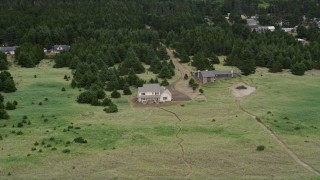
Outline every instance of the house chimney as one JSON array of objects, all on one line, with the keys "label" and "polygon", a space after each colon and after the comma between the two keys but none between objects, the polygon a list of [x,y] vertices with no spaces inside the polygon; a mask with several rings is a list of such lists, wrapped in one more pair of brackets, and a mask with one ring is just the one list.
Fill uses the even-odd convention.
[{"label": "house chimney", "polygon": [[231,70],[232,79],[234,76],[234,70]]},{"label": "house chimney", "polygon": [[200,78],[200,70],[198,70],[197,77]]}]

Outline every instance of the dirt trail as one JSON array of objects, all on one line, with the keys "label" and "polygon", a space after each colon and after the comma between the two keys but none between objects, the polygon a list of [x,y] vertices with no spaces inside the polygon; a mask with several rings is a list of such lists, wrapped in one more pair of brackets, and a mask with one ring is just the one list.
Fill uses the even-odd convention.
[{"label": "dirt trail", "polygon": [[193,92],[193,91],[189,86],[188,81],[183,79],[186,73],[190,79],[191,75],[191,74],[189,70],[185,68],[182,64],[179,63],[180,59],[175,57],[172,49],[167,48],[167,53],[175,66],[178,70],[180,73],[180,78],[171,84],[169,88],[174,95],[176,93],[178,97],[178,99],[183,99],[183,97],[190,99],[195,99],[206,100],[206,97],[202,94],[198,92]]},{"label": "dirt trail", "polygon": [[182,121],[181,119],[176,113],[169,110],[162,108],[158,108],[160,109],[167,112],[172,114],[177,118],[178,122],[177,121],[176,125],[178,129],[177,133],[176,134],[176,138],[179,139],[178,145],[180,146],[181,150],[181,158],[182,160],[188,168],[190,172],[184,177],[187,179],[191,176],[193,170],[192,166],[185,158],[185,153],[183,144],[182,144],[185,140],[178,135],[181,133],[182,129],[180,125],[178,124]]},{"label": "dirt trail", "polygon": [[277,135],[266,125],[265,124],[259,117],[248,111],[244,109],[241,105],[241,98],[237,98],[237,106],[239,109],[253,118],[265,132],[266,132],[282,147],[283,147],[286,152],[300,165],[311,172],[318,176],[320,176],[320,172],[314,168],[309,164],[305,162],[296,155]]}]

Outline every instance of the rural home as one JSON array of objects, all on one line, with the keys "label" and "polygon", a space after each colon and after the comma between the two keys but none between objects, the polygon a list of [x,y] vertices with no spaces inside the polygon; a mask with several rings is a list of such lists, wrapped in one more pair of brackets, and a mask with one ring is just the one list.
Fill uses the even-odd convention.
[{"label": "rural home", "polygon": [[255,30],[255,31],[259,33],[264,33],[269,32],[267,31],[274,32],[275,31],[275,27],[273,26],[259,26],[253,29]]},{"label": "rural home", "polygon": [[172,95],[170,91],[164,87],[159,85],[160,84],[144,84],[143,87],[139,87],[137,96],[138,102],[145,104],[148,103],[160,103],[172,101]]},{"label": "rural home", "polygon": [[225,78],[232,78],[236,77],[237,73],[236,71],[232,70],[230,71],[198,71],[194,73],[194,77],[199,80],[202,84],[207,84],[205,83],[213,82],[218,79]]},{"label": "rural home", "polygon": [[52,48],[53,53],[59,53],[63,51],[69,51],[70,50],[70,46],[68,45],[54,45]]},{"label": "rural home", "polygon": [[258,21],[252,18],[250,19],[246,19],[247,23],[248,26],[252,28],[254,28],[258,26]]},{"label": "rural home", "polygon": [[9,55],[7,54],[11,55],[14,55],[16,50],[19,46],[13,46],[11,47],[0,47],[0,51],[3,52],[3,53]]}]

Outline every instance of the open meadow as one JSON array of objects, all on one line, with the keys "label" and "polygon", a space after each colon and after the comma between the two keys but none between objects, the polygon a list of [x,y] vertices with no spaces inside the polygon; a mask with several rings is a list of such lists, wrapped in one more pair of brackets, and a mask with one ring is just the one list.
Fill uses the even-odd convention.
[{"label": "open meadow", "polygon": [[[320,171],[320,98],[320,75],[311,73],[299,78],[286,72],[275,74],[268,73],[266,69],[259,69],[255,75],[220,81],[203,86],[207,102],[194,101],[182,102],[178,105],[134,107],[128,102],[129,95],[113,101],[118,105],[119,112],[114,114],[106,114],[101,107],[77,104],[76,99],[81,91],[70,88],[70,81],[64,80],[64,75],[71,76],[71,70],[65,68],[54,69],[49,64],[28,69],[15,67],[10,69],[18,88],[17,92],[4,95],[7,100],[18,101],[17,109],[9,112],[10,120],[0,120],[0,134],[3,138],[0,142],[0,179],[146,179],[239,179],[317,179],[318,177],[295,162],[281,146],[276,142],[249,116],[238,109],[235,98],[229,87],[242,81],[257,88],[256,92],[241,100],[242,107],[258,116],[305,162]],[[73,142],[76,137],[81,137],[88,141],[84,145]],[[266,146],[263,151],[256,151],[258,145]],[[24,118],[26,122],[22,127],[16,127]],[[62,87],[66,87],[66,91],[61,91]],[[144,75],[149,79],[150,75]]]}]

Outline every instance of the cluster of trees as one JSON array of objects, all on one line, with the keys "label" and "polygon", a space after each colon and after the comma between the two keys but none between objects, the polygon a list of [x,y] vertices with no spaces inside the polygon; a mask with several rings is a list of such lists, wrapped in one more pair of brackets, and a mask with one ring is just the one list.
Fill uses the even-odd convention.
[{"label": "cluster of trees", "polygon": [[15,92],[17,89],[15,85],[15,83],[11,74],[7,71],[4,71],[0,72],[0,93],[1,91],[6,93]]},{"label": "cluster of trees", "polygon": [[5,54],[1,52],[0,53],[0,70],[8,70],[8,63],[6,54]]},{"label": "cluster of trees", "polygon": [[44,54],[43,47],[40,46],[40,45],[28,43],[24,43],[18,48],[17,49],[15,54],[16,60],[17,63],[23,67],[30,68],[34,67],[43,59],[45,55]]},{"label": "cluster of trees", "polygon": [[244,41],[240,41],[236,42],[231,53],[227,58],[225,62],[227,66],[228,65],[238,66],[242,70],[243,74],[247,75],[255,72],[255,67],[258,66],[265,67],[269,68],[270,72],[280,72],[284,69],[291,69],[292,73],[296,75],[303,75],[305,71],[314,68],[319,69],[319,45],[317,42],[313,42],[309,45],[304,45],[296,40],[295,38],[280,30],[273,33],[259,34],[255,33],[251,33],[249,37]]},{"label": "cluster of trees", "polygon": [[[57,1],[43,0],[32,1],[26,0],[3,0],[0,6],[0,44],[7,45],[20,45],[16,55],[17,63],[25,67],[33,67],[44,57],[42,48],[50,47],[54,44],[71,44],[71,50],[55,57],[56,67],[68,67],[74,70],[75,76],[71,85],[88,89],[93,85],[97,85],[102,88],[110,91],[123,89],[127,86],[139,86],[144,82],[135,75],[147,71],[151,71],[164,81],[171,78],[174,74],[172,62],[168,61],[166,50],[159,42],[176,49],[176,55],[181,58],[181,62],[186,63],[191,61],[190,56],[194,56],[191,64],[200,70],[214,69],[213,64],[219,63],[218,55],[228,55],[226,65],[233,65],[239,67],[245,75],[254,73],[256,66],[268,67],[271,72],[278,72],[285,68],[291,69],[294,74],[299,74],[311,68],[319,68],[320,37],[318,28],[314,25],[307,28],[301,25],[298,29],[298,37],[305,38],[312,42],[308,45],[302,46],[291,36],[278,30],[274,33],[259,34],[252,32],[240,17],[241,14],[252,15],[259,14],[261,24],[275,23],[281,20],[291,26],[301,24],[303,14],[310,18],[320,17],[319,0],[306,1],[296,0],[289,1],[283,0],[272,0],[268,1],[254,0],[225,0],[197,1],[187,0],[183,1],[175,0],[168,1],[158,0],[127,0],[89,1],[83,0],[75,1],[55,0]],[[231,25],[224,17],[227,13],[231,13]],[[5,61],[0,57],[0,67],[5,66]]]}]

